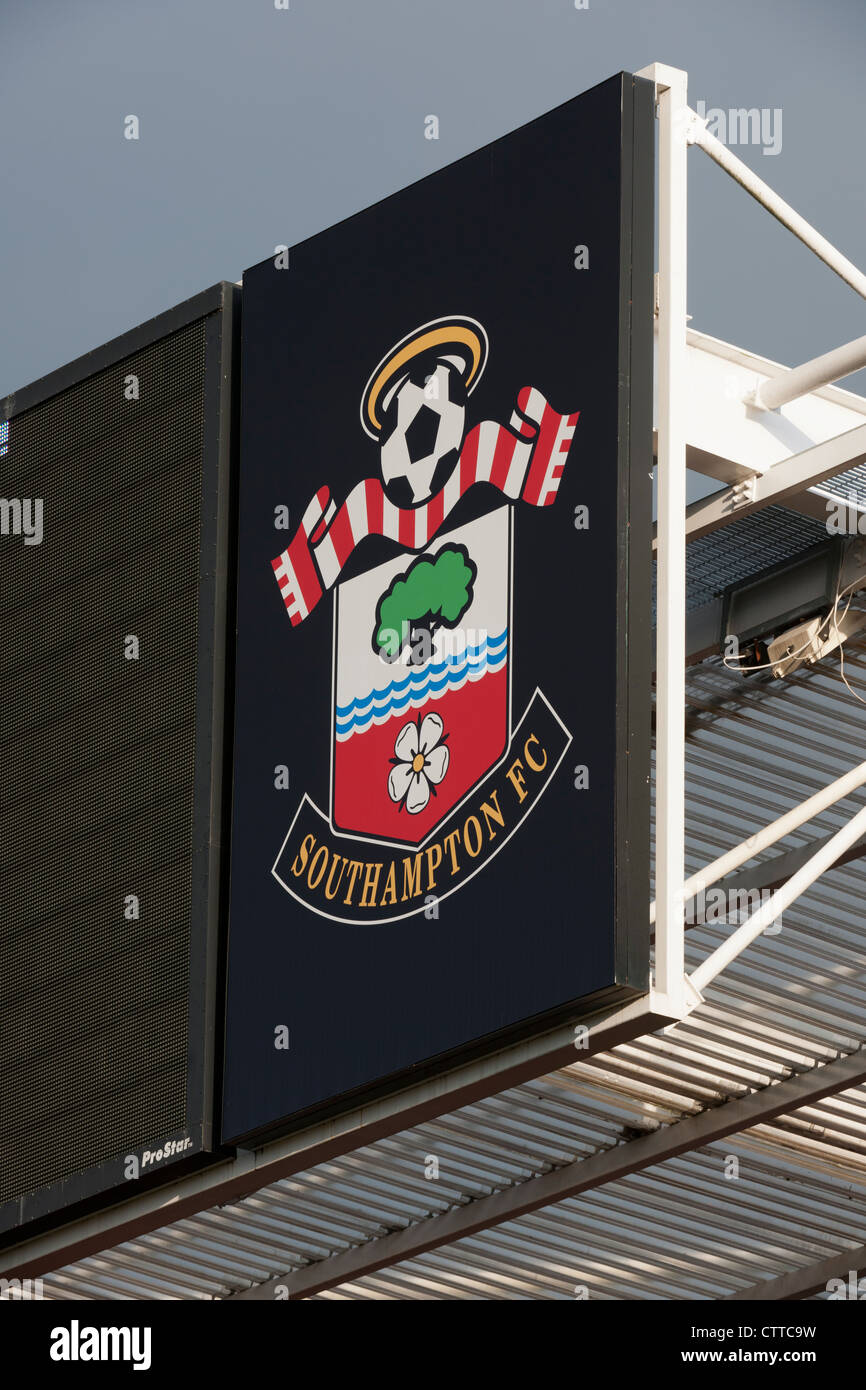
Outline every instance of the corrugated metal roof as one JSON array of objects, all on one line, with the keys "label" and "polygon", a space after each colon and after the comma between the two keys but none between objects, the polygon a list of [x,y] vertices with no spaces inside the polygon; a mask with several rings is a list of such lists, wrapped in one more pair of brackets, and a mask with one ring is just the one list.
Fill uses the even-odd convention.
[{"label": "corrugated metal roof", "polygon": [[[866,895],[866,860],[856,860],[829,872],[786,912],[779,933],[761,937],[708,987],[705,1001],[684,1021],[308,1170],[229,1205],[208,1210],[54,1272],[45,1278],[46,1298],[220,1298],[477,1200],[785,1079],[855,1050],[866,1041],[863,902]],[[520,1218],[316,1295],[324,1299],[572,1299],[581,1285],[598,1299],[716,1299],[866,1243],[866,1086],[861,1085]],[[855,638],[845,645],[845,671],[854,693],[841,681],[838,654],[779,682],[743,676],[714,659],[688,671],[687,862],[692,872],[865,758],[866,646]],[[766,860],[839,827],[866,799],[861,791],[778,843]],[[687,959],[692,968],[731,931],[724,923],[708,923],[687,932]],[[424,1177],[430,1155],[439,1159],[439,1179]]]}]

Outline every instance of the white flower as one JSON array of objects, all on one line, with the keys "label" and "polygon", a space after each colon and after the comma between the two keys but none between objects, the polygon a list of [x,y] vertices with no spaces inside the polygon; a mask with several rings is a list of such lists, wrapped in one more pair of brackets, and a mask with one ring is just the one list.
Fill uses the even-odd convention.
[{"label": "white flower", "polygon": [[404,805],[410,814],[417,814],[427,806],[431,790],[443,780],[449,765],[449,750],[443,740],[443,722],[438,714],[430,713],[418,724],[410,722],[402,728],[395,742],[393,766],[388,778],[388,792],[393,802]]}]

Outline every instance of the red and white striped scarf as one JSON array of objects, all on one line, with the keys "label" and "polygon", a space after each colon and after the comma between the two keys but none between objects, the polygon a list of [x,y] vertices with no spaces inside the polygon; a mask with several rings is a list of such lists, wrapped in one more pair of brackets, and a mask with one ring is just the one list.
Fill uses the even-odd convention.
[{"label": "red and white striped scarf", "polygon": [[422,550],[432,539],[462,496],[478,482],[493,485],[512,501],[521,500],[533,506],[548,506],[555,500],[579,414],[562,415],[552,410],[544,396],[533,387],[522,388],[508,428],[487,420],[475,426],[466,437],[456,467],[440,492],[416,508],[402,509],[390,503],[378,478],[360,480],[338,511],[325,485],[313,497],[289,546],[271,563],[292,624],[300,625],[326,591],[333,586],[356,546],[368,535],[388,537],[408,550]]}]

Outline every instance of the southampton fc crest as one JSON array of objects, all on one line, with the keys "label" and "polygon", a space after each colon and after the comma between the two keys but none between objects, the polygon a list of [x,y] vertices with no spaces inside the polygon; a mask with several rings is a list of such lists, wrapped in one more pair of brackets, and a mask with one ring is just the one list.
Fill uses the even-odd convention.
[{"label": "southampton fc crest", "polygon": [[[338,506],[325,485],[313,496],[287,549],[272,564],[290,622],[333,622],[330,734],[320,753],[330,764],[330,805],[319,807],[304,795],[272,872],[292,895],[322,915],[351,923],[389,921],[421,912],[430,901],[455,891],[499,851],[542,795],[572,738],[539,689],[515,723],[511,707],[511,675],[520,651],[512,620],[514,515],[519,503],[541,508],[554,504],[579,416],[558,414],[536,387],[520,388],[508,425],[486,420],[466,428],[470,398],[485,369],[489,345],[483,326],[469,317],[453,316],[422,325],[393,347],[370,376],[361,399],[361,428],[379,447],[380,475],[362,478]],[[465,493],[484,484],[493,503],[481,517],[455,525],[452,514]],[[364,542],[373,535],[392,541],[393,556],[363,569]],[[340,578],[353,555],[352,577]]]}]

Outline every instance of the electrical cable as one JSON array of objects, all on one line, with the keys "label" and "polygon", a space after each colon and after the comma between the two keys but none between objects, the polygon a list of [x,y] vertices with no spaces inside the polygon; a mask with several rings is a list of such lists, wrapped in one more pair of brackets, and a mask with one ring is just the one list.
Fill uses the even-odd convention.
[{"label": "electrical cable", "polygon": [[[771,670],[775,667],[790,660],[810,648],[828,622],[834,620],[841,597],[850,592],[853,599],[853,592],[858,587],[866,587],[863,576],[859,576],[843,589],[837,591],[834,604],[813,634],[796,650],[767,663],[753,666],[744,666],[738,663],[729,661],[728,656],[723,656],[723,663],[727,669],[737,670],[741,672],[764,671]],[[846,606],[844,617],[850,606],[851,598]]]}]

